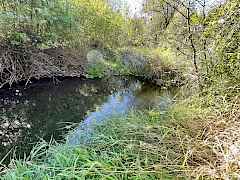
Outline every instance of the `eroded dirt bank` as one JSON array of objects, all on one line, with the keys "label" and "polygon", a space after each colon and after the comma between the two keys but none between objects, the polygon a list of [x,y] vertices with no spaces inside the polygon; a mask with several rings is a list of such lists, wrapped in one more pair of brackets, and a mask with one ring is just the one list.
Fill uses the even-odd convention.
[{"label": "eroded dirt bank", "polygon": [[46,49],[42,50],[33,46],[26,46],[16,47],[7,45],[7,43],[2,43],[0,46],[0,88],[6,85],[11,85],[20,81],[26,81],[26,84],[32,78],[36,79],[47,78],[51,78],[56,76],[63,77],[79,77],[84,76],[84,67],[85,61],[84,57],[79,54],[75,51],[71,50],[67,48],[54,48]]}]

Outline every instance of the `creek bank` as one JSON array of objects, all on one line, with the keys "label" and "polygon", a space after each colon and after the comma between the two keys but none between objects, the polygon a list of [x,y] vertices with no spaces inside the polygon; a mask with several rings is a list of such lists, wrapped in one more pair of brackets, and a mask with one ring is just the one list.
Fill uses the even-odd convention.
[{"label": "creek bank", "polygon": [[26,81],[26,84],[32,79],[52,78],[57,77],[79,77],[84,76],[84,60],[81,56],[69,49],[59,48],[52,48],[43,50],[32,46],[18,46],[20,47],[11,46],[3,42],[0,46],[0,88],[6,85],[10,86],[15,83],[22,81]]},{"label": "creek bank", "polygon": [[117,51],[105,48],[95,50],[101,53],[104,60],[98,58],[99,56],[94,57],[94,62],[88,62],[88,55],[83,55],[89,53],[81,53],[74,49],[60,47],[45,49],[40,49],[33,46],[26,45],[18,46],[13,46],[3,42],[0,46],[0,90],[3,86],[8,87],[16,84],[23,83],[28,84],[32,81],[43,79],[53,79],[73,77],[88,78],[96,79],[97,78],[110,77],[115,75],[120,76],[128,75],[143,79],[161,86],[179,86],[183,84],[184,79],[180,72],[176,69],[156,68],[156,65],[151,63],[148,57],[133,51],[124,50],[119,53]]}]

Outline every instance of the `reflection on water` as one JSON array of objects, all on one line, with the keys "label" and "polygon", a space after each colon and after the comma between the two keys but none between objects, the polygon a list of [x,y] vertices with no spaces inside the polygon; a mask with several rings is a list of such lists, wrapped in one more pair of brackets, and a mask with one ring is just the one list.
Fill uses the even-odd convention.
[{"label": "reflection on water", "polygon": [[109,117],[115,115],[125,115],[131,108],[142,109],[156,107],[166,108],[171,101],[174,92],[163,90],[157,87],[131,79],[121,78],[116,78],[109,80],[89,80],[71,79],[65,80],[55,86],[50,82],[44,82],[33,86],[25,90],[20,88],[10,90],[6,92],[0,91],[0,160],[8,153],[10,149],[15,148],[17,158],[29,153],[34,145],[41,139],[49,141],[53,138],[59,141],[63,140],[70,129],[68,124],[80,124],[69,138],[69,143],[74,144],[80,143],[80,132],[84,131],[87,138],[92,132],[90,126],[96,123],[100,123]]},{"label": "reflection on water", "polygon": [[109,96],[106,102],[102,105],[95,111],[91,113],[80,123],[79,127],[74,130],[67,138],[67,143],[71,145],[76,145],[80,144],[87,143],[90,138],[94,133],[94,127],[104,122],[114,116],[123,116],[127,114],[130,110],[135,109],[141,110],[153,108],[158,108],[164,112],[169,106],[172,102],[174,93],[174,91],[164,90],[163,92],[159,87],[155,87],[148,84],[141,83],[138,81],[132,81],[128,87],[115,93]]},{"label": "reflection on water", "polygon": [[69,135],[68,139],[68,143],[72,145],[76,145],[81,143],[85,143],[93,132],[92,129],[94,125],[99,124],[104,120],[105,120],[115,115],[123,115],[127,113],[134,105],[134,96],[132,92],[128,90],[124,91],[122,91],[109,96],[107,101],[99,108],[94,112],[90,113],[84,120],[80,125],[74,132],[73,134]]}]

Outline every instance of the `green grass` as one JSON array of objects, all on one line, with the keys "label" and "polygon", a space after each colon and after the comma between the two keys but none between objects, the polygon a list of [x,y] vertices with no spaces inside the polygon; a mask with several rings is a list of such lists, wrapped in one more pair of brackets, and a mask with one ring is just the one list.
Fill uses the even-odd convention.
[{"label": "green grass", "polygon": [[[55,145],[41,144],[34,149],[32,155],[34,156],[28,161],[16,161],[13,167],[15,169],[10,171],[2,178],[7,180],[14,179],[86,179],[172,179],[175,174],[169,173],[168,172],[161,163],[162,159],[160,152],[162,148],[159,140],[172,131],[171,128],[161,127],[159,123],[159,113],[154,112],[144,113],[135,112],[124,118],[114,118],[108,121],[107,123],[97,127],[95,136],[91,138],[92,144],[84,145],[77,147],[71,147],[63,144]],[[49,148],[47,152],[45,148]],[[168,167],[172,169],[174,167]]]}]

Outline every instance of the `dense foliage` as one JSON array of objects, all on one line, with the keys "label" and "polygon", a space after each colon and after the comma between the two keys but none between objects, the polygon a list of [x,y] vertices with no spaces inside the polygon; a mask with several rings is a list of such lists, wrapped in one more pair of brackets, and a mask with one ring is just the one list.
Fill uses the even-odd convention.
[{"label": "dense foliage", "polygon": [[54,0],[46,1],[34,0],[29,1],[3,1],[0,7],[0,13],[1,17],[0,24],[0,34],[2,38],[6,38],[11,40],[11,43],[16,44],[22,43],[28,41],[34,41],[31,43],[36,43],[50,47],[53,46],[66,45],[80,47],[86,46],[91,41],[98,41],[103,42],[107,45],[119,45],[124,43],[124,38],[126,34],[124,30],[125,26],[125,19],[119,14],[115,12],[108,6],[104,0],[97,0],[93,1],[85,0],[69,0],[71,1],[61,0],[58,1]]},{"label": "dense foliage", "polygon": [[240,74],[239,73],[240,69],[239,51],[240,53],[239,44],[240,33],[239,12],[239,2],[234,0],[233,1],[226,3],[226,5],[210,12],[209,16],[207,20],[208,26],[204,34],[207,38],[211,39],[211,43],[209,47],[212,47],[215,54],[215,58],[210,59],[212,66],[212,73],[211,71],[212,79],[220,76],[222,80],[231,81],[234,83],[239,82],[240,78]]}]

